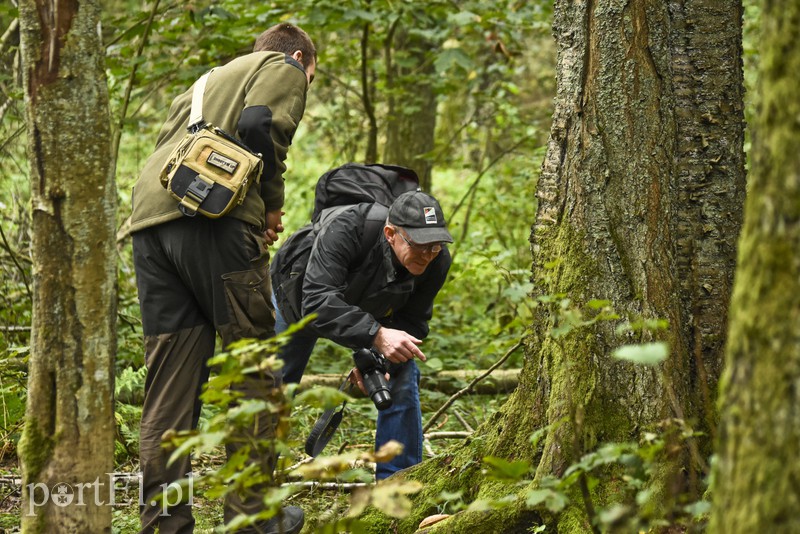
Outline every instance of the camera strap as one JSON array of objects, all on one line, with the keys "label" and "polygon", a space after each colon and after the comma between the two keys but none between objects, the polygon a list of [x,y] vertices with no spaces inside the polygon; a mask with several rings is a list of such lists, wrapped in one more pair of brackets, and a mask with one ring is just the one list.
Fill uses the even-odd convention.
[{"label": "camera strap", "polygon": [[[347,401],[343,401],[340,407],[336,407],[325,410],[315,423],[305,443],[305,453],[312,457],[316,457],[324,448],[329,442],[342,420],[344,411]],[[346,386],[349,393],[354,385],[350,382],[351,370],[338,389],[343,392]]]}]

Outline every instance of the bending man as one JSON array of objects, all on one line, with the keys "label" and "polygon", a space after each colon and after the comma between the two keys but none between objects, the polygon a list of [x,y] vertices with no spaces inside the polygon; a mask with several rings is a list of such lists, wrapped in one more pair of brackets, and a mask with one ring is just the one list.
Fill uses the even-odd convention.
[{"label": "bending man", "polygon": [[[281,354],[284,364],[283,374],[285,382],[299,382],[318,338],[324,337],[351,349],[375,348],[391,363],[389,371],[392,406],[378,414],[375,449],[392,439],[404,445],[404,451],[390,462],[377,464],[376,476],[378,480],[421,461],[423,440],[419,396],[419,372],[414,359],[427,359],[420,346],[428,334],[434,299],[444,283],[452,261],[446,244],[453,242],[439,203],[431,196],[418,190],[401,194],[388,209],[378,204],[360,204],[346,208],[330,208],[338,213],[327,221],[323,212],[321,228],[305,237],[314,241],[305,266],[292,265],[293,261],[306,261],[305,257],[295,258],[298,244],[291,239],[276,254],[271,270],[276,300],[276,331],[280,332],[299,319],[295,310],[300,308],[302,315],[317,314],[312,326],[294,335]],[[305,270],[299,306],[291,303],[286,291],[289,273],[301,271]]]},{"label": "bending man", "polygon": [[[253,51],[214,70],[208,78],[203,101],[203,118],[238,138],[252,150],[262,154],[264,168],[259,180],[249,188],[242,204],[220,219],[183,216],[176,201],[161,185],[158,174],[171,151],[186,133],[192,101],[192,87],[174,100],[159,136],[155,150],[147,161],[134,189],[131,222],[135,268],[142,316],[147,372],[140,438],[140,460],[143,477],[141,516],[143,533],[192,532],[194,524],[190,506],[183,504],[164,510],[153,500],[167,485],[191,473],[190,457],[167,466],[169,455],[160,444],[166,430],[196,429],[202,405],[198,397],[210,373],[206,362],[214,353],[216,333],[221,335],[223,346],[242,338],[270,338],[274,333],[268,269],[268,248],[283,230],[281,219],[284,196],[283,176],[287,151],[305,108],[307,91],[315,72],[317,55],[313,42],[304,31],[290,24],[279,24],[260,34]],[[250,532],[297,533],[303,525],[302,509],[287,507],[279,517],[253,527]],[[225,503],[225,522],[242,513],[250,515],[264,510],[262,492],[256,490],[247,495],[230,494]],[[250,377],[240,387],[245,397],[265,397],[276,393],[281,377]],[[257,437],[265,440],[275,435],[271,420],[260,422]],[[272,455],[256,453],[256,460],[271,474]]]}]

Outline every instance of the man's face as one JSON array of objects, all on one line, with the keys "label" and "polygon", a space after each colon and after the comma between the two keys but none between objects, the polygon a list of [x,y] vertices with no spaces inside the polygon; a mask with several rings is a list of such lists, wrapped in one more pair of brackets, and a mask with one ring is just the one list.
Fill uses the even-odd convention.
[{"label": "man's face", "polygon": [[307,81],[308,79],[309,86],[313,81],[315,76],[316,66],[316,61],[312,59],[310,63],[306,68],[305,66]]},{"label": "man's face", "polygon": [[298,50],[292,54],[292,58],[302,64],[305,70],[306,75],[309,86],[313,81],[315,76],[316,66],[316,60],[312,58],[308,63],[308,66],[304,62],[304,57],[302,51]]},{"label": "man's face", "polygon": [[411,274],[416,276],[421,275],[441,251],[442,243],[434,243],[426,245],[415,244],[406,234],[403,228],[386,225],[384,229],[385,236],[398,260]]}]

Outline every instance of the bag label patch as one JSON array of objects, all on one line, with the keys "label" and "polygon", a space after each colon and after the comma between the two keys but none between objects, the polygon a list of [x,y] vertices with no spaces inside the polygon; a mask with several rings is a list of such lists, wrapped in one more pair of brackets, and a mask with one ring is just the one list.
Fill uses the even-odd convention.
[{"label": "bag label patch", "polygon": [[437,224],[437,219],[435,209],[434,207],[424,207],[423,210],[426,225],[427,224]]},{"label": "bag label patch", "polygon": [[233,174],[236,170],[239,164],[238,162],[219,153],[214,151],[213,150],[207,159],[207,163],[224,171]]}]

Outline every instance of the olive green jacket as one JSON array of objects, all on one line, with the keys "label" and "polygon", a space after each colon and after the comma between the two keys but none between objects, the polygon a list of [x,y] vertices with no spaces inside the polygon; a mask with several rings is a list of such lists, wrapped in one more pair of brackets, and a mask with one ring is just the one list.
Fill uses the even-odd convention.
[{"label": "olive green jacket", "polygon": [[[242,204],[233,209],[228,215],[265,229],[266,212],[281,209],[284,201],[284,162],[295,131],[304,113],[308,86],[306,75],[302,65],[286,54],[275,52],[252,52],[214,70],[209,77],[204,94],[203,117],[206,121],[241,139],[252,151],[263,154],[264,166],[260,181],[252,184]],[[133,191],[130,233],[183,217],[178,208],[178,202],[162,186],[159,179],[160,171],[173,148],[186,135],[190,112],[193,88],[191,87],[173,101],[166,121],[160,130],[155,150],[146,162]]]}]

